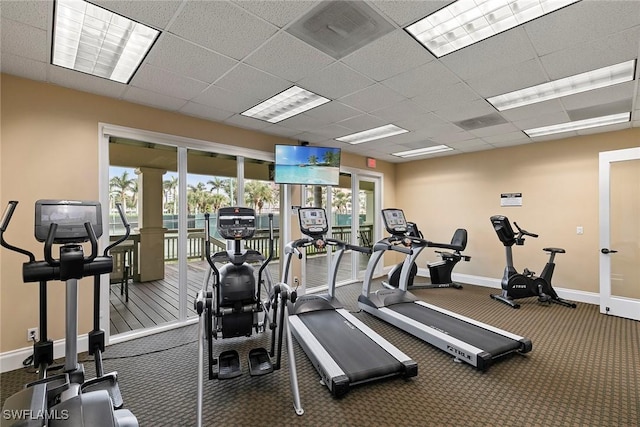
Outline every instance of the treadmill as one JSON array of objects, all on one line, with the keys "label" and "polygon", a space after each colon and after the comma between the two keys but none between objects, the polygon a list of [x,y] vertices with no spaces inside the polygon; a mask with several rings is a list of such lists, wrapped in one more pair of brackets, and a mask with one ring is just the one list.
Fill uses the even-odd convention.
[{"label": "treadmill", "polygon": [[336,398],[346,394],[352,386],[384,378],[399,376],[406,378],[417,376],[417,363],[410,358],[346,310],[334,296],[336,279],[339,264],[345,250],[354,250],[370,254],[370,249],[349,244],[336,239],[326,237],[328,226],[325,210],[321,208],[299,208],[300,229],[306,237],[288,243],[285,247],[285,260],[282,281],[287,283],[287,276],[293,254],[302,259],[301,249],[311,246],[321,249],[331,247],[335,248],[331,271],[328,283],[328,294],[312,294],[299,296],[289,311],[289,323],[291,331],[321,376],[321,380]]},{"label": "treadmill", "polygon": [[[438,247],[438,243],[433,243],[417,237],[407,235],[407,222],[401,209],[383,209],[382,214],[386,229],[392,235],[375,244],[365,275],[362,292],[358,300],[359,308],[409,333],[454,356],[454,361],[462,361],[484,371],[495,361],[511,353],[526,353],[532,350],[531,340],[421,301],[407,290],[408,280],[411,267],[422,250],[427,247]],[[404,246],[408,251],[402,269],[398,288],[390,289],[381,289],[371,293],[371,284],[375,266],[385,251]]]}]

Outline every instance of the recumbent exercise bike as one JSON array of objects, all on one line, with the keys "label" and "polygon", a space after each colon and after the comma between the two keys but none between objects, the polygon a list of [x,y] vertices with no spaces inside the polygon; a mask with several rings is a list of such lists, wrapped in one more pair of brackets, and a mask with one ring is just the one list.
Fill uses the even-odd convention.
[{"label": "recumbent exercise bike", "polygon": [[[415,262],[412,264],[408,279],[407,289],[418,289],[445,288],[452,287],[458,289],[462,289],[462,285],[452,280],[452,271],[456,264],[461,261],[470,261],[471,257],[460,253],[465,250],[467,243],[467,230],[460,228],[455,231],[450,244],[440,243],[433,243],[434,247],[451,250],[452,252],[440,251],[436,250],[435,253],[439,254],[443,260],[426,264],[429,270],[430,283],[417,283],[413,281],[417,275],[418,268]],[[388,289],[398,288],[403,262],[394,265],[388,274],[388,281],[383,281],[382,285]],[[407,222],[407,230],[405,235],[409,237],[414,237],[423,238],[422,232],[418,229],[416,224],[412,222]]]},{"label": "recumbent exercise bike", "polygon": [[536,238],[539,236],[521,228],[514,222],[518,232],[516,236],[508,218],[502,215],[494,215],[490,219],[498,237],[505,247],[506,257],[506,265],[501,283],[502,293],[497,295],[492,294],[491,298],[502,302],[516,309],[521,306],[513,300],[532,297],[538,297],[538,302],[549,303],[554,303],[568,307],[576,308],[576,304],[559,297],[552,286],[552,277],[555,267],[554,259],[556,254],[565,253],[565,249],[552,247],[543,248],[543,251],[548,252],[550,257],[540,276],[535,276],[535,273],[525,268],[522,274],[518,273],[513,264],[512,245],[524,245],[525,240],[524,235]]}]

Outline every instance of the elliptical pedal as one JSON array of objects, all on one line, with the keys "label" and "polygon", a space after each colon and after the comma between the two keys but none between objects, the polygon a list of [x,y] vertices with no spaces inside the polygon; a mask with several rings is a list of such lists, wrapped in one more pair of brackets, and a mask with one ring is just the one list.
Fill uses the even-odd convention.
[{"label": "elliptical pedal", "polygon": [[241,375],[240,362],[239,353],[235,350],[230,350],[222,352],[219,356],[218,365],[218,379],[222,380],[227,379],[231,379],[237,377]]},{"label": "elliptical pedal", "polygon": [[249,368],[251,376],[259,376],[269,374],[274,371],[270,356],[265,348],[258,348],[250,350],[248,360]]}]

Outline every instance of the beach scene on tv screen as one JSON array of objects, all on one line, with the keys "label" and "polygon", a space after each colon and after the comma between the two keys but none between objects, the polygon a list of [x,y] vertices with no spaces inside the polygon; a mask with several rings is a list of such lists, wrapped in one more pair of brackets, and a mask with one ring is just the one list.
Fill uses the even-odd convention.
[{"label": "beach scene on tv screen", "polygon": [[275,160],[275,182],[280,183],[285,183],[317,185],[337,185],[339,180],[340,158],[340,149],[336,148],[305,146],[283,146],[276,146]]}]

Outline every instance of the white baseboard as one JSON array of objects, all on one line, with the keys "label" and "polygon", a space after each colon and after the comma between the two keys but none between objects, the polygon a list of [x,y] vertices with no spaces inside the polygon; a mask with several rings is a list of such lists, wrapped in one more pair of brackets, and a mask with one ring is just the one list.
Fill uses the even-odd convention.
[{"label": "white baseboard", "polygon": [[[598,293],[555,287],[554,288],[559,297],[569,300],[577,302],[596,305],[600,305],[600,296]],[[501,279],[491,278],[458,273],[452,273],[452,279],[456,282],[464,283],[498,289],[501,289]],[[418,275],[424,277],[430,277],[428,269],[418,268]]]},{"label": "white baseboard", "polygon": [[[33,354],[33,346],[29,346],[0,354],[0,373],[2,373],[18,369],[25,367],[22,362],[27,358]],[[65,339],[55,340],[53,345],[54,353],[54,359],[62,358],[65,354]],[[77,349],[78,353],[87,351],[88,347],[88,338],[86,335],[78,337]]]}]

